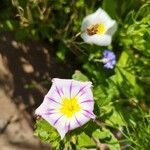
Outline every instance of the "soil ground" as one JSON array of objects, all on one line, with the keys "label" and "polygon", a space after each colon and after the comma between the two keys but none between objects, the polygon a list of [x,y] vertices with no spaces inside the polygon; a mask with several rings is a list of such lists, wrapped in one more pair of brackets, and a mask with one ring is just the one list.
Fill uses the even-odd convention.
[{"label": "soil ground", "polygon": [[50,149],[49,143],[43,143],[37,138],[33,136],[35,118],[34,117],[34,113],[35,109],[39,106],[43,99],[44,94],[47,92],[50,86],[50,82],[51,78],[56,77],[65,78],[70,77],[70,73],[72,73],[71,65],[65,62],[61,63],[55,60],[51,55],[54,51],[52,47],[42,42],[36,41],[32,41],[20,42],[15,39],[14,33],[8,32],[0,33],[0,149],[3,150],[46,150]]}]

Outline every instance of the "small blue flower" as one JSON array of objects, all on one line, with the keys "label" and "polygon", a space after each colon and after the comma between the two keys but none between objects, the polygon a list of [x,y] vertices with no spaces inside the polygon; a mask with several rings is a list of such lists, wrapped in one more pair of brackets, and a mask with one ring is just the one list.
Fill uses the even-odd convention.
[{"label": "small blue flower", "polygon": [[116,57],[114,53],[114,52],[107,50],[106,49],[103,53],[103,58],[100,60],[105,64],[104,67],[109,69],[113,69],[116,63]]}]

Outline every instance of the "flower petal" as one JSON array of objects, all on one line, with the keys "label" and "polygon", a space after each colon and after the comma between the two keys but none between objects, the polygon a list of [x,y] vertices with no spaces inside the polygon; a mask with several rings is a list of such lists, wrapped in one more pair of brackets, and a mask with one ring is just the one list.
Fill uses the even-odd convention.
[{"label": "flower petal", "polygon": [[97,11],[94,13],[89,15],[84,18],[81,26],[81,31],[83,32],[90,26],[94,24],[100,23],[98,22],[100,21],[96,19],[98,18],[96,18],[98,14],[98,11]]},{"label": "flower petal", "polygon": [[94,99],[93,96],[91,89],[89,88],[90,89],[86,89],[86,90],[81,96],[81,93],[78,97],[78,100],[80,104],[87,105],[89,105],[89,101],[90,103],[95,101],[92,99]]},{"label": "flower petal", "polygon": [[95,13],[89,15],[84,18],[81,26],[81,30],[82,32],[86,30],[88,27],[92,25],[101,23],[105,24],[106,28],[106,30],[107,30],[116,24],[115,20],[112,20],[110,17],[103,9],[99,8]]},{"label": "flower petal", "polygon": [[52,111],[56,113],[57,111],[58,113],[59,108],[60,110],[61,105],[60,104],[50,100],[45,96],[43,103],[35,110],[35,114],[42,116],[47,113],[49,113],[49,110],[54,110]]},{"label": "flower petal", "polygon": [[[90,82],[82,82],[74,80],[62,79],[55,79],[57,78],[53,79],[53,83],[51,88],[48,93],[45,97],[43,103],[36,109],[35,113],[40,116],[47,121],[54,127],[56,128],[59,133],[61,137],[61,139],[63,139],[66,133],[71,130],[81,126],[91,119],[89,118],[94,118],[93,110],[94,106],[93,95],[91,89],[92,83]],[[73,112],[72,108],[70,111],[70,107],[76,107],[77,104],[71,103],[71,101],[77,101],[78,105],[79,105],[79,109],[72,114],[73,115],[68,117],[61,109],[63,107],[69,111]],[[62,106],[65,104],[61,103],[65,101],[63,98],[67,99],[67,101],[70,100],[67,104],[66,106]]]},{"label": "flower petal", "polygon": [[111,36],[106,34],[107,35],[99,35],[97,34],[90,36],[86,33],[83,33],[81,36],[86,43],[99,45],[102,46],[106,46],[111,44],[112,38]]},{"label": "flower petal", "polygon": [[117,22],[116,21],[111,19],[110,17],[103,9],[99,8],[96,12],[97,12],[95,16],[95,17],[99,22],[100,23],[104,23],[106,27],[106,31],[107,30],[113,26],[115,26],[113,25]]},{"label": "flower petal", "polygon": [[107,29],[106,34],[114,35],[113,34],[115,33],[117,29],[117,24],[115,20],[111,20],[111,21],[106,23],[105,26],[106,24],[106,31]]},{"label": "flower petal", "polygon": [[92,86],[92,83],[90,82],[84,82],[73,80],[68,79],[64,79],[63,82],[61,79],[55,78],[53,79],[53,83],[54,83],[61,89],[62,89],[64,96],[70,98],[75,96],[81,92],[82,92],[82,88],[83,90],[88,88]]},{"label": "flower petal", "polygon": [[88,111],[90,110],[83,109],[83,114],[85,117],[95,119],[96,117],[94,113],[92,112],[94,111]]},{"label": "flower petal", "polygon": [[72,130],[81,126],[83,124],[80,124],[80,120],[77,119],[75,115],[73,117],[69,119],[69,126],[70,124],[69,130]]},{"label": "flower petal", "polygon": [[50,98],[58,102],[59,103],[61,103],[62,99],[62,94],[59,87],[57,86],[53,83],[51,87],[51,88],[46,95],[46,97]]},{"label": "flower petal", "polygon": [[116,57],[114,53],[114,52],[107,50],[106,49],[103,53],[103,57],[102,60],[106,60],[106,61],[102,63],[106,64],[103,66],[106,68],[114,69],[113,68],[116,63]]},{"label": "flower petal", "polygon": [[106,34],[112,35],[116,32],[117,28],[117,24],[115,20],[112,20],[112,23],[106,26],[109,28],[107,29]]},{"label": "flower petal", "polygon": [[92,102],[87,102],[86,104],[84,103],[80,103],[80,106],[82,110],[86,110],[93,111],[94,107],[94,101]]},{"label": "flower petal", "polygon": [[38,115],[42,116],[43,112],[44,114],[47,109],[47,107],[46,103],[43,102],[35,111],[35,114]]},{"label": "flower petal", "polygon": [[113,69],[114,66],[110,63],[106,63],[104,66],[104,67],[109,69]]},{"label": "flower petal", "polygon": [[[90,118],[87,118],[82,113],[76,113],[76,115],[74,115],[72,118],[69,119],[70,130],[72,130],[79,127],[80,127],[91,119]],[[78,116],[80,116],[80,118]],[[82,119],[81,119],[82,118]]]},{"label": "flower petal", "polygon": [[62,91],[63,95],[61,96],[65,97],[70,98],[71,94],[71,92],[72,88],[71,90],[72,86],[71,88],[73,80],[71,79],[65,79],[61,80],[63,79],[54,78],[53,81],[53,83],[59,87]]},{"label": "flower petal", "polygon": [[55,125],[55,127],[59,133],[61,137],[61,139],[63,139],[65,135],[68,131],[68,127],[67,129],[66,126],[67,118],[64,116],[62,116],[57,122]]},{"label": "flower petal", "polygon": [[94,116],[93,112],[88,111],[90,112],[90,114],[85,111],[81,110],[83,111],[81,111],[77,113],[71,118],[69,119],[69,123],[70,127],[69,125],[70,130],[72,130],[76,128],[80,127],[86,123],[92,118],[93,119],[95,119],[95,114]]},{"label": "flower petal", "polygon": [[77,97],[75,96],[79,97],[85,93],[87,93],[87,90],[92,90],[90,89],[92,85],[92,83],[90,82],[82,82],[73,80],[75,81],[72,83],[72,87],[71,96],[73,97]]},{"label": "flower petal", "polygon": [[105,50],[103,53],[105,59],[106,58],[110,60],[115,60],[116,58],[115,54],[113,54],[115,53],[109,50]]}]

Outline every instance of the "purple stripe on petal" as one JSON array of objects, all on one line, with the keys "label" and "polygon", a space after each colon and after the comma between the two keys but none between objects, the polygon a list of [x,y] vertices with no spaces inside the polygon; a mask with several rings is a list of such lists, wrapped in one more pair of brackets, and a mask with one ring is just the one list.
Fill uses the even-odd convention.
[{"label": "purple stripe on petal", "polygon": [[82,93],[81,91],[79,96],[81,96],[85,94],[87,92],[83,90]]},{"label": "purple stripe on petal", "polygon": [[85,100],[80,103],[90,103],[94,101],[92,100],[88,99],[90,100]]},{"label": "purple stripe on petal", "polygon": [[47,111],[52,111],[56,109],[53,108],[48,108]]},{"label": "purple stripe on petal", "polygon": [[65,122],[65,131],[68,131],[67,119]]},{"label": "purple stripe on petal", "polygon": [[49,100],[54,102],[58,104],[62,104],[58,102],[52,98],[48,97],[47,96],[48,100]]},{"label": "purple stripe on petal", "polygon": [[57,119],[56,120],[54,123],[55,126],[56,124],[63,115],[61,116]]},{"label": "purple stripe on petal", "polygon": [[68,131],[70,131],[70,123],[69,121],[68,127]]},{"label": "purple stripe on petal", "polygon": [[47,112],[42,114],[45,115],[50,115],[55,113],[57,112],[51,112],[55,110],[56,109],[47,109]]},{"label": "purple stripe on petal", "polygon": [[90,118],[90,117],[83,113],[82,113],[86,118]]},{"label": "purple stripe on petal", "polygon": [[64,94],[64,93],[62,89],[63,88],[58,88],[56,84],[55,83],[56,91],[61,98],[63,96],[61,94],[65,95]]},{"label": "purple stripe on petal", "polygon": [[61,87],[60,92],[64,95],[63,89]]},{"label": "purple stripe on petal", "polygon": [[91,112],[87,110],[83,109],[83,111],[84,111],[91,116],[92,114],[92,116],[95,115]]},{"label": "purple stripe on petal", "polygon": [[53,112],[48,112],[46,113],[42,114],[44,115],[51,115],[55,113]]},{"label": "purple stripe on petal", "polygon": [[83,113],[85,115],[89,117],[89,118],[93,118],[94,119],[96,117],[95,114],[92,114],[94,113],[87,110],[83,109],[84,112],[85,110],[85,114]]},{"label": "purple stripe on petal", "polygon": [[85,92],[84,89],[88,86],[86,85],[81,88],[80,89],[76,95],[77,96],[80,92],[83,96],[83,92]]},{"label": "purple stripe on petal", "polygon": [[70,121],[67,125],[67,121],[66,119],[65,126],[65,130],[68,131],[70,130]]},{"label": "purple stripe on petal", "polygon": [[80,127],[81,125],[81,124],[79,120],[78,120],[76,116],[75,115],[76,122],[77,122]]},{"label": "purple stripe on petal", "polygon": [[56,87],[56,91],[61,98],[61,96],[60,91],[58,87],[55,85]]},{"label": "purple stripe on petal", "polygon": [[72,82],[73,82],[72,80],[69,88],[70,100],[71,98],[72,86]]}]

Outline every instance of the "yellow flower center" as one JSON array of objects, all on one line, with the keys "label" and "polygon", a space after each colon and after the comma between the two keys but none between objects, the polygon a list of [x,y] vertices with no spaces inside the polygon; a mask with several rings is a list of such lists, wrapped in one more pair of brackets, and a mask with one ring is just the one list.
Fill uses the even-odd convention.
[{"label": "yellow flower center", "polygon": [[62,107],[60,108],[60,112],[64,114],[66,117],[70,118],[77,112],[81,110],[80,106],[76,97],[70,99],[68,98],[64,98],[62,103]]},{"label": "yellow flower center", "polygon": [[101,23],[92,25],[88,28],[86,29],[88,30],[86,30],[89,35],[100,34],[104,34],[106,32],[106,28],[104,23]]},{"label": "yellow flower center", "polygon": [[99,23],[101,24],[98,24],[97,30],[97,34],[104,34],[106,30],[106,28],[104,24],[103,23]]}]

